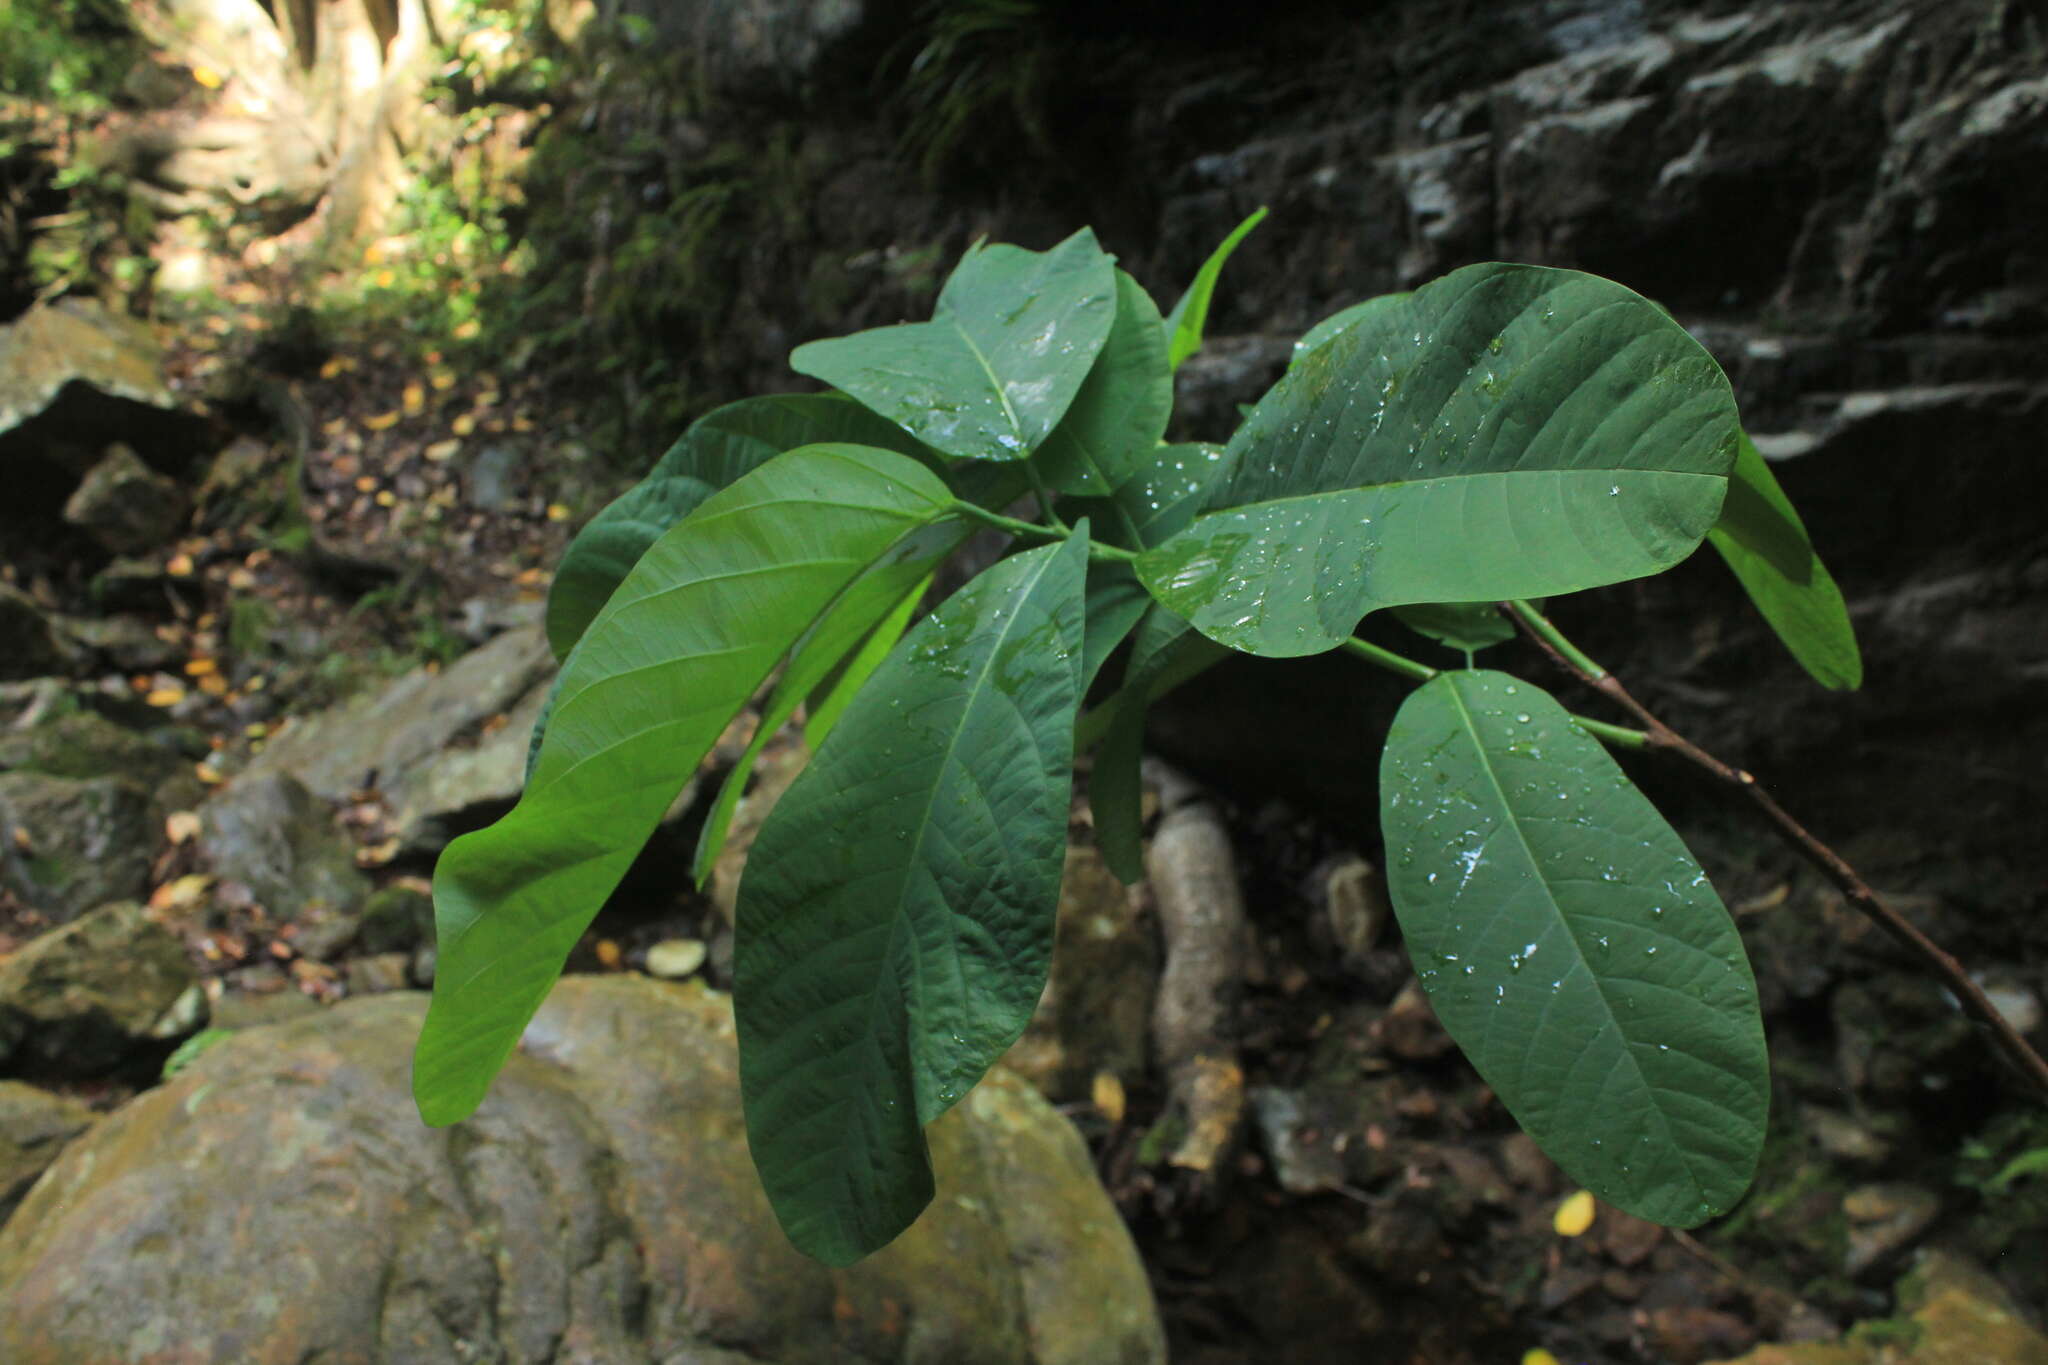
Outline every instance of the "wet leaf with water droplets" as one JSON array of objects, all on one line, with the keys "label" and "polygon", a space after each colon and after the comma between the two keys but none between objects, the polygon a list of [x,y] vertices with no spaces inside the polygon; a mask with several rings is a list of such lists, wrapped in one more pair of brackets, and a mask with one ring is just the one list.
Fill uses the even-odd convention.
[{"label": "wet leaf with water droplets", "polygon": [[1004,244],[978,245],[965,255],[941,292],[932,321],[879,328],[799,346],[791,355],[791,368],[839,388],[937,450],[965,459],[1022,460],[1043,442],[1069,409],[1110,333],[1117,309],[1116,273],[1112,260],[1085,228],[1045,253]]},{"label": "wet leaf with water droplets", "polygon": [[1729,1208],[1747,1188],[1760,1152],[1768,1103],[1768,1075],[1755,985],[1734,924],[1682,843],[1605,751],[1545,692],[1492,671],[1443,673],[1409,695],[1390,730],[1381,766],[1382,818],[1393,903],[1414,961],[1477,964],[1476,974],[1433,972],[1423,980],[1441,1022],[1524,1128],[1571,1177],[1614,1206],[1659,1223],[1689,1227]]},{"label": "wet leaf with water droplets", "polygon": [[751,1151],[779,1221],[800,1250],[845,1265],[889,1241],[916,1217],[933,1190],[920,1127],[955,1102],[1023,1031],[1044,985],[1067,828],[1074,717],[1080,693],[1086,528],[1067,541],[1001,560],[908,633],[860,692],[761,828],[739,891],[734,976],[743,1088]]},{"label": "wet leaf with water droplets", "polygon": [[1250,414],[1229,445],[1230,478],[1207,499],[1211,511],[1140,558],[1139,575],[1159,599],[1222,645],[1285,658],[1335,648],[1370,610],[1415,603],[1496,600],[1573,591],[1660,571],[1688,555],[1715,522],[1735,454],[1737,426],[1732,390],[1713,358],[1663,311],[1618,284],[1578,272],[1492,263],[1464,268],[1404,297],[1379,301],[1299,359]]}]

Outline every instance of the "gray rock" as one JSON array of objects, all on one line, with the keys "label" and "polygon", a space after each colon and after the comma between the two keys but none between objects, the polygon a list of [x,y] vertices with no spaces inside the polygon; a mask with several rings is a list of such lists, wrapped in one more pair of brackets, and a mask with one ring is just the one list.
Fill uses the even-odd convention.
[{"label": "gray rock", "polygon": [[428,893],[409,886],[395,885],[376,890],[364,905],[357,936],[357,944],[368,953],[409,952],[432,940],[434,921],[432,899]]},{"label": "gray rock", "polygon": [[66,384],[77,380],[114,396],[153,406],[170,407],[173,401],[161,375],[161,351],[145,324],[110,313],[91,301],[67,299],[34,308],[0,330],[0,434],[8,431],[44,410]]},{"label": "gray rock", "polygon": [[0,682],[39,677],[63,671],[69,661],[69,652],[55,630],[50,616],[27,594],[0,580]]},{"label": "gray rock", "polygon": [[646,953],[645,966],[649,975],[662,979],[679,980],[695,974],[706,961],[708,950],[704,941],[695,939],[666,939],[652,945]]},{"label": "gray rock", "polygon": [[14,1365],[60,1365],[127,1357],[140,1341],[156,1359],[671,1362],[730,1359],[810,1365],[892,1361],[1139,1365],[1165,1358],[1145,1273],[1072,1128],[1022,1082],[998,1072],[929,1130],[940,1194],[924,1218],[898,1242],[847,1272],[804,1259],[782,1238],[758,1186],[742,1133],[732,1015],[725,996],[639,977],[571,978],[558,985],[477,1115],[451,1131],[422,1127],[409,1094],[410,1051],[425,1010],[424,997],[397,993],[348,1002],[314,1019],[236,1034],[67,1149],[0,1234],[0,1355]]},{"label": "gray rock", "polygon": [[613,0],[616,9],[648,18],[662,39],[692,52],[701,78],[715,89],[739,93],[795,93],[827,54],[834,42],[857,29],[869,8],[864,0],[663,0]]},{"label": "gray rock", "polygon": [[[244,884],[273,917],[311,929],[317,926],[345,926],[345,937],[353,936],[357,919],[373,888],[369,878],[355,865],[353,842],[335,827],[332,811],[289,774],[264,771],[240,776],[202,808],[202,847],[216,875]],[[301,943],[300,950],[311,956],[327,956]]]},{"label": "gray rock", "polygon": [[[366,785],[374,785],[418,826],[447,812],[411,798],[411,790],[452,750],[494,716],[533,702],[529,694],[544,687],[553,669],[553,658],[539,626],[526,626],[506,632],[437,673],[418,669],[380,690],[292,724],[272,739],[241,778],[280,773],[292,775],[323,800],[337,801]],[[432,779],[462,793],[474,792],[476,785],[444,777]],[[522,731],[504,741],[517,744],[522,765],[526,736]],[[475,766],[496,774],[498,767],[479,761]],[[510,722],[498,733],[518,731]]]},{"label": "gray rock", "polygon": [[1886,1262],[1918,1240],[1941,1213],[1940,1196],[1929,1190],[1908,1184],[1892,1183],[1862,1186],[1850,1192],[1842,1203],[1849,1225],[1844,1271],[1852,1278]]},{"label": "gray rock", "polygon": [[1075,845],[1067,851],[1057,915],[1055,942],[1047,986],[1027,1030],[1005,1059],[1005,1064],[1028,1076],[1048,1097],[1064,1103],[1089,1098],[1094,1077],[1105,1071],[1128,1085],[1145,1077],[1151,1010],[1159,979],[1159,948],[1153,926],[1141,917],[1129,893],[1105,865],[1098,849]]},{"label": "gray rock", "polygon": [[0,1225],[4,1223],[36,1178],[54,1161],[64,1145],[86,1129],[95,1117],[89,1108],[78,1101],[11,1080],[0,1080]]},{"label": "gray rock", "polygon": [[520,500],[517,483],[524,462],[522,453],[508,445],[485,445],[470,462],[466,474],[467,501],[481,512],[503,513],[515,510]]},{"label": "gray rock", "polygon": [[187,762],[175,750],[126,728],[93,711],[79,711],[52,719],[18,732],[0,734],[0,771],[24,770],[73,779],[119,776],[152,788],[184,770]]},{"label": "gray rock", "polygon": [[114,1068],[141,1042],[176,1035],[165,1019],[203,1023],[203,1009],[194,1017],[189,1001],[198,979],[178,939],[148,917],[140,904],[131,901],[102,906],[39,938],[0,961],[0,1065],[11,1071],[61,1071],[69,1075],[91,1075]]},{"label": "gray rock", "polygon": [[142,895],[147,889],[151,858],[159,838],[145,789],[124,777],[69,778],[28,771],[0,774],[0,832],[0,889],[8,890],[54,922],[65,922],[98,904]]},{"label": "gray rock", "polygon": [[190,511],[189,499],[175,481],[149,468],[126,444],[114,443],[99,462],[88,471],[64,507],[64,520],[83,529],[112,554],[137,554],[160,547],[175,537]]},{"label": "gray rock", "polygon": [[522,791],[531,736],[550,689],[545,681],[537,684],[508,712],[506,722],[469,745],[448,748],[408,773],[400,789],[392,825],[405,848],[432,853],[448,843],[454,825],[473,825],[511,805]]}]

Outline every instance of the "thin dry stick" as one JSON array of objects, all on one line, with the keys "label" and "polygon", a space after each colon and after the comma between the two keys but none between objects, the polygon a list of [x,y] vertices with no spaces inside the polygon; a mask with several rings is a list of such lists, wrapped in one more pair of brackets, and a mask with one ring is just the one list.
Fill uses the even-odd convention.
[{"label": "thin dry stick", "polygon": [[1648,733],[1647,749],[1672,753],[1744,796],[1781,838],[1820,869],[1854,906],[1928,964],[1972,1017],[1989,1030],[2000,1051],[2044,1097],[2048,1097],[2048,1064],[2007,1021],[1957,960],[1930,939],[1868,886],[1848,863],[1791,817],[1749,772],[1732,767],[1678,734],[1632,696],[1616,677],[1573,646],[1547,618],[1526,603],[1517,601],[1499,604],[1552,660],[1634,716]]}]

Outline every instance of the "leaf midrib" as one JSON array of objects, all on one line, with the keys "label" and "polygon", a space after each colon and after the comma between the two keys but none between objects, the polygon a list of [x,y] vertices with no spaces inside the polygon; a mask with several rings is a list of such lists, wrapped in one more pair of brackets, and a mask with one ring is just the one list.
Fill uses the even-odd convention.
[{"label": "leaf midrib", "polygon": [[[1628,1035],[1608,994],[1602,977],[1589,960],[1571,921],[1552,894],[1539,861],[1524,834],[1518,812],[1507,796],[1459,684],[1464,680],[1452,674],[1448,690],[1462,725],[1472,740],[1478,765],[1500,806],[1533,878],[1571,942],[1580,965],[1586,970],[1607,1016],[1606,1026],[1624,1041],[1619,1052],[1640,1089],[1648,1096],[1669,1088],[1652,1084],[1627,1042]],[[1658,1135],[1677,1157],[1693,1187],[1695,1199],[1705,1200],[1708,1192],[1683,1144],[1673,1138],[1670,1119],[1654,1100],[1648,1106],[1662,1132]]]}]

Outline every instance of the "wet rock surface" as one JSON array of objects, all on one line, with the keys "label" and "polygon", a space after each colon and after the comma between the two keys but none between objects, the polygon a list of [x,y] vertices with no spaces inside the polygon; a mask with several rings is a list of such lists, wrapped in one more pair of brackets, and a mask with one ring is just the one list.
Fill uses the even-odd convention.
[{"label": "wet rock surface", "polygon": [[931,1131],[941,1190],[931,1214],[902,1240],[850,1272],[829,1272],[789,1248],[751,1177],[739,1112],[730,1006],[715,992],[639,979],[567,979],[551,998],[477,1117],[449,1131],[426,1130],[411,1109],[406,1058],[425,1006],[418,995],[383,996],[300,1022],[246,1032],[211,1049],[171,1082],[116,1113],[66,1152],[0,1234],[0,1348],[23,1365],[105,1360],[143,1343],[161,1359],[499,1359],[831,1361],[1152,1362],[1165,1359],[1148,1286],[1131,1244],[1072,1130],[1020,1081],[996,1075]]},{"label": "wet rock surface", "polygon": [[190,1033],[205,1018],[196,975],[179,940],[148,917],[143,907],[132,901],[106,905],[0,959],[0,1069],[16,1074],[91,1076],[113,1069],[137,1050]]}]

